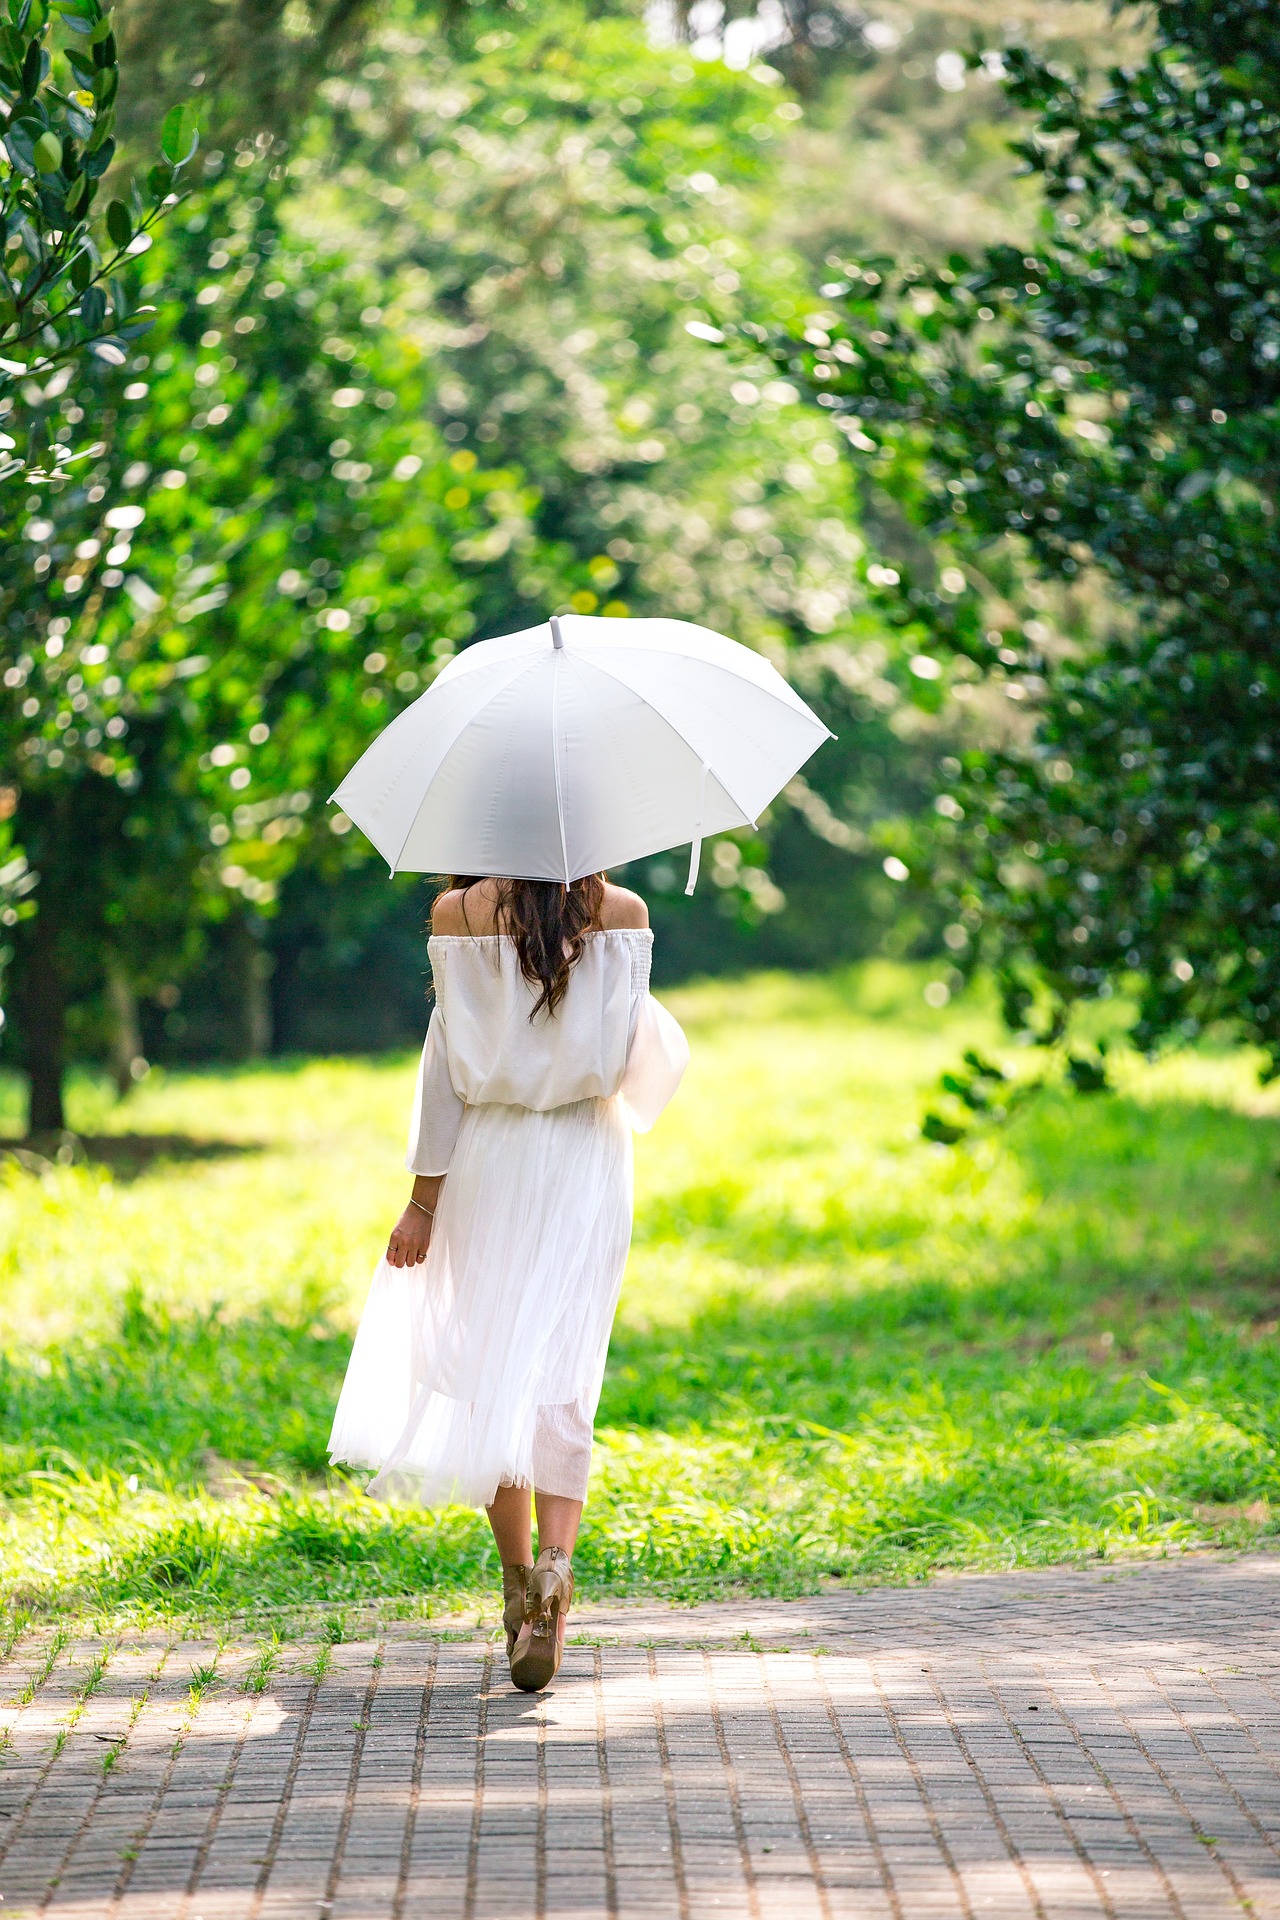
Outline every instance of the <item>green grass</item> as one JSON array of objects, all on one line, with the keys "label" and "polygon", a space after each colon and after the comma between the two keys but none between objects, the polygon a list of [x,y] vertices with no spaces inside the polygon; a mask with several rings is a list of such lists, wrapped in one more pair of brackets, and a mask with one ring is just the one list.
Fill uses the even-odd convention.
[{"label": "green grass", "polygon": [[[687,1085],[653,1135],[638,1142],[637,1232],[598,1423],[600,1444],[578,1561],[584,1593],[799,1592],[828,1580],[912,1580],[944,1567],[994,1567],[1251,1543],[1280,1516],[1277,1228],[1280,1223],[1280,1092],[1260,1093],[1244,1054],[1206,1051],[1150,1066],[1121,1053],[1114,1094],[1034,1099],[1010,1125],[949,1149],[921,1142],[917,1121],[939,1072],[973,1042],[1018,1066],[981,998],[930,1013],[910,970],[876,966],[821,980],[767,977],[670,994],[695,1043]],[[325,1464],[329,1420],[368,1276],[406,1185],[399,1156],[414,1063],[400,1058],[152,1078],[118,1109],[95,1081],[76,1086],[72,1118],[84,1133],[170,1136],[168,1158],[125,1147],[110,1164],[0,1169],[0,1591],[9,1615],[256,1622],[264,1683],[276,1637],[318,1607],[333,1640],[373,1601],[387,1614],[442,1613],[495,1585],[494,1555],[482,1515],[376,1507]]]}]

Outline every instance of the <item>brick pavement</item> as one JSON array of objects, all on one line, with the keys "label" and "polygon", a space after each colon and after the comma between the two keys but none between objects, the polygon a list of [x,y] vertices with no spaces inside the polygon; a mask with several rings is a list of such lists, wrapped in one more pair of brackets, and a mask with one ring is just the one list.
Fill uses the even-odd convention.
[{"label": "brick pavement", "polygon": [[400,1623],[337,1646],[290,1644],[265,1677],[259,1648],[174,1643],[151,1636],[62,1644],[33,1635],[0,1666],[0,1884],[7,1920],[48,1913],[66,1920],[536,1920],[545,1916],[771,1920],[933,1920],[933,1916],[1209,1920],[1280,1913],[1280,1556],[1199,1557],[1133,1567],[950,1579],[922,1588],[676,1609],[653,1605],[583,1607],[558,1685],[537,1699],[512,1692],[492,1631],[457,1622],[413,1632]]}]

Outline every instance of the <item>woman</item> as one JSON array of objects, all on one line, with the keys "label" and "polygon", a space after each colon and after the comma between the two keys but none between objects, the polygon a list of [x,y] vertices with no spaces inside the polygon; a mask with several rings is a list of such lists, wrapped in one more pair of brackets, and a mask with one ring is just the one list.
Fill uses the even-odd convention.
[{"label": "woman", "polygon": [[[689,1057],[682,1030],[648,993],[652,940],[645,902],[596,873],[570,885],[508,878],[454,879],[434,904],[429,945],[436,999],[422,1055],[407,1162],[415,1184],[372,1283],[329,1441],[332,1460],[376,1467],[372,1495],[485,1506],[501,1558],[507,1649],[516,1686],[536,1691],[558,1671],[574,1584],[571,1561],[587,1487],[593,1423],[631,1230],[631,1129],[646,1131],[674,1092]],[[530,1490],[535,1493],[540,1553],[533,1562]]]}]

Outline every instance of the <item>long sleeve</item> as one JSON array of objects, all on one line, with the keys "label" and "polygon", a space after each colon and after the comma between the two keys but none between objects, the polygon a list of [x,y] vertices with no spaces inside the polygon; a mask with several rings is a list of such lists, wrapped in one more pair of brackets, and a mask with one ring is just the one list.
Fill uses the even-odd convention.
[{"label": "long sleeve", "polygon": [[410,1172],[426,1176],[442,1175],[447,1172],[466,1106],[454,1088],[450,1075],[443,1013],[437,1004],[431,1016],[421,1058],[410,1125],[406,1165]]},{"label": "long sleeve", "polygon": [[648,992],[642,1000],[619,1091],[629,1111],[634,1132],[648,1132],[677,1089],[690,1059],[688,1042],[676,1019]]}]

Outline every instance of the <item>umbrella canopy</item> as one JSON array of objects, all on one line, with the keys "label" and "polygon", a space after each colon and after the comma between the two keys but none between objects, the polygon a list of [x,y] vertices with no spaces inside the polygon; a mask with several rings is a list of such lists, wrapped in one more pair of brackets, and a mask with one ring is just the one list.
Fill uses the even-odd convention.
[{"label": "umbrella canopy", "polygon": [[688,892],[694,887],[701,837],[750,824],[831,732],[762,655],[707,629],[671,618],[621,619],[566,615],[526,630],[475,644],[450,661],[427,691],[396,718],[370,746],[332,797],[397,871],[496,875],[564,882],[690,841],[693,845]]}]

